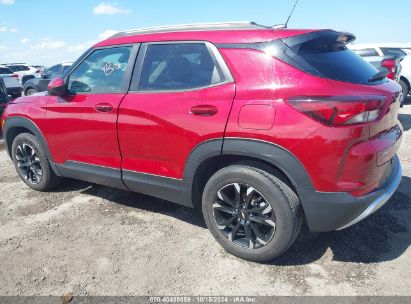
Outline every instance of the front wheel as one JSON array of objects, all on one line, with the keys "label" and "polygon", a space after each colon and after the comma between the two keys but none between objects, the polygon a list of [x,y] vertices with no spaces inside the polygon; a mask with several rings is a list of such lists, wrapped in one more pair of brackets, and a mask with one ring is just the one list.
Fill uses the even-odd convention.
[{"label": "front wheel", "polygon": [[206,184],[202,199],[202,209],[206,224],[211,233],[224,249],[234,255],[247,260],[259,262],[267,262],[281,255],[291,246],[299,232],[302,221],[302,214],[298,197],[288,185],[273,175],[257,168],[241,165],[234,165],[222,169],[215,173]]},{"label": "front wheel", "polygon": [[26,94],[28,96],[32,95],[38,92],[34,89],[32,88],[28,88],[30,89],[27,89]]},{"label": "front wheel", "polygon": [[17,172],[24,183],[34,190],[42,191],[46,191],[59,184],[61,180],[61,177],[56,176],[54,172],[51,168],[42,144],[34,135],[27,133],[22,133],[15,137],[12,146],[12,158]]}]

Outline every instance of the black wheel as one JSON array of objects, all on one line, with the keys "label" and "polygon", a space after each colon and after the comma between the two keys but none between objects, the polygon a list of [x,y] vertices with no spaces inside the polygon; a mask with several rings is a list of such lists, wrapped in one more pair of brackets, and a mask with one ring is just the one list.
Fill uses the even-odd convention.
[{"label": "black wheel", "polygon": [[259,262],[270,261],[285,252],[294,241],[299,232],[302,221],[302,213],[297,195],[282,181],[273,175],[259,169],[242,165],[234,165],[222,169],[215,173],[206,184],[202,199],[202,210],[207,227],[223,248],[232,254],[244,259]]},{"label": "black wheel", "polygon": [[32,95],[38,92],[34,89],[32,88],[30,88],[26,90],[26,95],[29,95],[27,96]]},{"label": "black wheel", "polygon": [[14,140],[12,147],[12,156],[15,167],[21,179],[31,188],[40,191],[46,191],[57,185],[61,182],[61,177],[56,176],[54,172],[51,168],[45,152],[39,140],[34,135],[26,133],[19,134]]},{"label": "black wheel", "polygon": [[403,95],[402,100],[400,102],[400,106],[402,107],[404,103],[404,102],[407,98],[408,95],[410,91],[410,89],[408,85],[404,80],[400,79],[399,82],[400,86],[401,84]]}]

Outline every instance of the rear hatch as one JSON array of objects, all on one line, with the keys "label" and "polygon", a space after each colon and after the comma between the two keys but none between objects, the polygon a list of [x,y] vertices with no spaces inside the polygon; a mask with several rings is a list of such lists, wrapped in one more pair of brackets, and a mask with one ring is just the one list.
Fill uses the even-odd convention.
[{"label": "rear hatch", "polygon": [[347,44],[355,40],[355,36],[353,34],[328,30],[322,30],[280,39],[274,42],[279,50],[276,54],[276,57],[309,74],[326,79],[331,80],[334,85],[340,87],[342,91],[366,100],[373,100],[379,98],[385,99],[379,110],[378,117],[373,116],[373,120],[363,121],[369,123],[369,137],[373,137],[392,128],[396,127],[399,123],[397,118],[401,91],[401,87],[396,83],[386,78],[387,74],[385,71],[380,71],[367,62],[360,56],[347,48]]},{"label": "rear hatch", "polygon": [[6,88],[20,88],[21,86],[21,85],[17,78],[10,76],[1,76],[0,74],[0,77],[2,77],[4,81]]},{"label": "rear hatch", "polygon": [[398,119],[398,112],[401,95],[401,87],[395,82],[387,78],[387,73],[379,71],[357,54],[347,48],[347,44],[355,39],[355,35],[328,30],[312,32],[276,40],[271,44],[275,51],[275,57],[310,75],[320,78],[318,89],[304,88],[303,94],[312,90],[315,94],[292,97],[288,99],[287,103],[302,113],[325,125],[322,136],[332,142],[331,133],[340,135],[345,131],[346,144],[343,148],[334,146],[325,153],[335,153],[342,158],[336,165],[337,169],[328,168],[328,172],[333,172],[340,189],[345,189],[354,195],[364,195],[379,186],[384,176],[390,173],[390,161],[398,150],[401,140],[402,129]]}]

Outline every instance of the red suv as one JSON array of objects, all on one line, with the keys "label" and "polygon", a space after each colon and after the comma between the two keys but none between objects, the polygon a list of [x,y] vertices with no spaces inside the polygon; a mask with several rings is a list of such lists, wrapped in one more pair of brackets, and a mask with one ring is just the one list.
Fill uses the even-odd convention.
[{"label": "red suv", "polygon": [[47,93],[19,98],[8,105],[1,120],[7,149],[22,180],[34,190],[45,191],[58,184],[64,176],[146,194],[202,210],[206,224],[217,241],[229,252],[242,258],[255,261],[268,261],[285,252],[297,237],[304,219],[312,231],[326,231],[342,229],[351,226],[380,208],[396,190],[402,176],[400,163],[396,154],[402,138],[402,128],[397,118],[401,90],[398,84],[389,80],[345,46],[355,38],[352,34],[326,30],[305,30],[275,29],[252,23],[226,23],[154,28],[122,32],[92,47],[74,63],[66,76],[51,80]]}]

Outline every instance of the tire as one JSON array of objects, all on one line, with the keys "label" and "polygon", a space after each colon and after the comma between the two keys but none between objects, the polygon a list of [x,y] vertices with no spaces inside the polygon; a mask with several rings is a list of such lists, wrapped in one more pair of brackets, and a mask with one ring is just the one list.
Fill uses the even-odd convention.
[{"label": "tire", "polygon": [[404,103],[404,102],[407,98],[408,95],[410,91],[410,89],[408,85],[404,80],[400,79],[399,82],[400,86],[401,84],[403,95],[402,100],[400,102],[400,106],[402,107]]},{"label": "tire", "polygon": [[35,90],[36,89],[30,88],[26,90],[26,94],[25,95],[27,96],[32,95],[38,92]]},{"label": "tire", "polygon": [[[288,185],[275,176],[257,168],[244,165],[232,165],[218,171],[210,178],[205,187],[202,198],[202,209],[205,222],[212,235],[223,248],[230,253],[243,259],[256,262],[268,262],[278,257],[286,251],[295,240],[300,230],[303,216],[298,197]],[[243,209],[230,206],[239,206],[236,204],[237,192],[245,199],[248,208]],[[232,222],[230,218],[235,218]]]},{"label": "tire", "polygon": [[50,166],[50,164],[46,156],[45,150],[40,142],[34,135],[27,133],[20,133],[14,140],[12,146],[12,159],[16,170],[23,182],[31,188],[38,191],[47,191],[61,183],[62,178],[56,175]]}]

